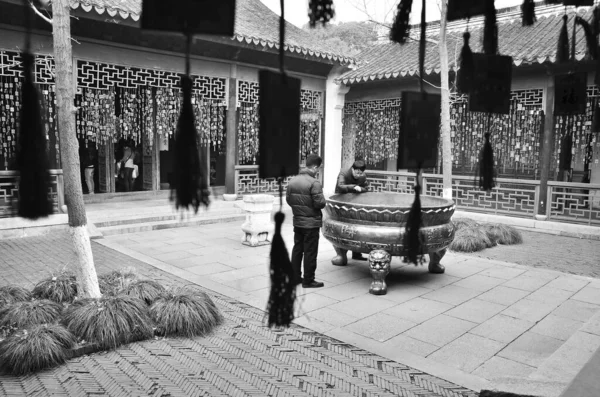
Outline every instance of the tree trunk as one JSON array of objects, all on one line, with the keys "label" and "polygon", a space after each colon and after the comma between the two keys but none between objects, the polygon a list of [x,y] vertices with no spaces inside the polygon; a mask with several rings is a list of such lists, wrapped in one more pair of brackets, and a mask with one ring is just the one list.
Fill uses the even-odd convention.
[{"label": "tree trunk", "polygon": [[56,69],[56,81],[58,124],[61,146],[60,150],[64,177],[64,189],[69,221],[69,233],[72,239],[78,262],[75,269],[78,286],[79,296],[83,298],[97,298],[101,296],[90,243],[83,197],[80,173],[80,165],[78,151],[78,142],[76,137],[75,124],[73,65],[70,26],[70,7],[69,0],[52,0],[54,54]]},{"label": "tree trunk", "polygon": [[447,0],[441,0],[440,33],[439,44],[441,87],[441,126],[442,148],[443,172],[443,198],[452,199],[452,169],[451,146],[450,109],[449,67],[448,62],[447,39]]}]

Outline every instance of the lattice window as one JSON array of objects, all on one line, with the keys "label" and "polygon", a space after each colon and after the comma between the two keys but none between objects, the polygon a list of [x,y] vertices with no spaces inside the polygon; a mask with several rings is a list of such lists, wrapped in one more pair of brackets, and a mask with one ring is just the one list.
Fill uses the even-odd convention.
[{"label": "lattice window", "polygon": [[244,104],[248,105],[252,104],[258,104],[259,100],[259,86],[258,82],[238,80],[237,83],[237,108]]},{"label": "lattice window", "polygon": [[392,99],[388,99],[368,101],[356,102],[346,102],[344,108],[344,114],[353,114],[359,109],[380,110],[384,110],[388,108],[399,107],[401,104],[401,98],[394,98]]},{"label": "lattice window", "polygon": [[[20,53],[13,51],[0,51],[0,169],[9,169],[16,154],[16,149],[19,113],[21,108],[21,100],[20,96],[22,80],[22,65]],[[60,166],[59,140],[56,122],[55,79],[55,66],[53,58],[47,55],[35,55],[34,72],[34,78],[37,84],[44,106],[42,113],[46,121],[46,129],[49,148],[50,166],[56,168]]]},{"label": "lattice window", "polygon": [[311,110],[321,112],[323,111],[322,106],[322,91],[305,90],[301,90],[301,107],[303,111],[307,111]]},{"label": "lattice window", "polygon": [[[497,170],[500,174],[523,175],[530,175],[534,177],[539,169],[539,154],[541,138],[541,114],[543,103],[543,89],[532,89],[530,90],[519,90],[511,92],[511,105],[509,115],[488,114],[468,111],[468,96],[456,96],[451,106],[451,123],[452,161],[455,171],[467,173],[476,172],[479,154],[484,141],[485,132],[490,131]],[[441,146],[439,156],[441,160]]]},{"label": "lattice window", "polygon": [[[129,89],[152,87],[178,89],[180,85],[181,74],[173,72],[121,66],[88,61],[78,60],[78,71],[77,82],[79,87],[86,88],[107,89],[113,87],[117,87]],[[198,93],[204,100],[211,100],[225,102],[227,97],[226,92],[227,83],[225,78],[193,75],[194,83],[194,91]]]},{"label": "lattice window", "polygon": [[[560,154],[562,150],[562,143],[567,134],[572,134],[572,158],[571,167],[575,170],[584,171],[588,169],[593,158],[593,145],[597,145],[599,137],[592,133],[591,128],[594,110],[600,106],[600,92],[596,86],[587,86],[587,101],[585,113],[566,116],[559,116],[555,117],[555,142],[552,163],[555,167],[555,173],[559,172]],[[583,177],[578,177],[572,182],[581,182]],[[583,178],[586,178],[585,172]]]}]

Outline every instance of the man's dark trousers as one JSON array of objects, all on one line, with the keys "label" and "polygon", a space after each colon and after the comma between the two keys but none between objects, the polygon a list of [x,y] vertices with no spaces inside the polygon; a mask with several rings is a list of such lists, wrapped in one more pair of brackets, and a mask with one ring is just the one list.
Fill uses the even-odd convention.
[{"label": "man's dark trousers", "polygon": [[309,228],[311,229],[294,227],[294,246],[292,251],[291,260],[295,275],[299,283],[302,276],[302,260],[304,255],[304,276],[302,281],[304,284],[311,283],[315,278],[315,273],[317,265],[317,258],[320,233],[320,228]]}]

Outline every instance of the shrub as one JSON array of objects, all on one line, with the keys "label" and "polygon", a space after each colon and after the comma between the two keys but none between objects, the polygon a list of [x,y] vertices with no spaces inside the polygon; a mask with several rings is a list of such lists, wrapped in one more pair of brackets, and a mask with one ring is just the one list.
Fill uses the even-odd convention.
[{"label": "shrub", "polygon": [[166,289],[159,283],[155,281],[151,280],[139,280],[132,283],[123,291],[125,295],[132,296],[141,299],[145,301],[147,305],[151,305],[158,298],[166,293]]},{"label": "shrub", "polygon": [[0,287],[0,308],[6,305],[18,302],[26,301],[31,300],[32,296],[30,292],[26,289],[19,286],[9,285],[7,286]]},{"label": "shrub", "polygon": [[120,270],[115,270],[98,276],[100,290],[102,294],[112,295],[116,295],[120,292],[125,289],[133,282],[137,280],[137,275],[134,268],[125,268]]},{"label": "shrub", "polygon": [[452,220],[452,222],[455,226],[456,230],[462,229],[465,228],[470,228],[475,227],[479,225],[479,223],[472,219],[468,218],[456,218]]},{"label": "shrub", "polygon": [[109,296],[96,299],[83,299],[70,306],[63,318],[64,323],[69,330],[80,339],[96,343],[103,349],[115,348],[122,344],[147,339],[153,336],[153,331],[148,313],[148,309],[143,300],[136,298],[123,295],[119,296]]},{"label": "shrub", "polygon": [[454,239],[450,245],[449,249],[456,252],[474,252],[484,250],[482,249],[493,247],[495,244],[488,236],[484,228],[480,226],[474,226],[472,227],[464,227],[457,230]]},{"label": "shrub", "polygon": [[514,227],[508,225],[498,224],[489,224],[485,225],[485,229],[488,236],[491,240],[499,244],[507,245],[520,244],[524,241],[519,230]]},{"label": "shrub", "polygon": [[178,289],[158,298],[150,308],[150,312],[157,325],[157,332],[163,335],[186,336],[184,337],[202,336],[211,332],[219,325],[223,322],[223,317],[214,303],[208,295],[203,292],[199,291],[184,289]]},{"label": "shrub", "polygon": [[41,281],[33,288],[33,296],[43,299],[48,299],[60,303],[73,301],[77,295],[78,291],[76,277],[71,273],[61,272],[57,275],[54,275],[46,279]]},{"label": "shrub", "polygon": [[58,321],[62,311],[62,305],[49,300],[32,300],[34,301],[17,302],[0,309],[0,327],[6,327],[25,328],[34,325],[50,323],[54,323]]},{"label": "shrub", "polygon": [[48,325],[36,325],[26,330],[22,330],[10,336],[0,344],[0,368],[4,371],[16,375],[20,375],[25,374],[64,363],[69,356],[68,350],[76,344],[76,338],[66,329],[62,325],[53,324]]}]

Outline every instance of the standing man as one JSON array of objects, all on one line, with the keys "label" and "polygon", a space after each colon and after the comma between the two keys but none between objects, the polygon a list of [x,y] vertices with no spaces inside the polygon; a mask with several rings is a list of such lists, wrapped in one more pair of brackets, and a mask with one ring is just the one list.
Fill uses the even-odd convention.
[{"label": "standing man", "polygon": [[[335,193],[363,193],[369,191],[369,184],[365,172],[366,166],[363,160],[357,160],[349,169],[341,171],[338,177]],[[357,260],[366,261],[367,259],[359,252],[352,252],[352,259]]]},{"label": "standing man", "polygon": [[[291,262],[295,273],[297,284],[302,283],[303,288],[318,288],[323,287],[325,283],[315,281],[315,273],[317,265],[317,258],[320,229],[322,225],[322,210],[326,204],[321,183],[316,178],[318,171],[322,164],[322,159],[316,154],[307,155],[305,168],[300,171],[298,175],[292,178],[288,185],[286,193],[286,201],[293,211],[294,243],[291,258]],[[302,269],[301,265],[304,258],[304,278],[302,278]]]},{"label": "standing man", "polygon": [[88,142],[88,145],[84,155],[85,156],[82,162],[84,167],[84,172],[85,180],[88,190],[88,194],[92,195],[95,193],[94,176],[95,165],[96,157],[95,151],[92,142]]}]

